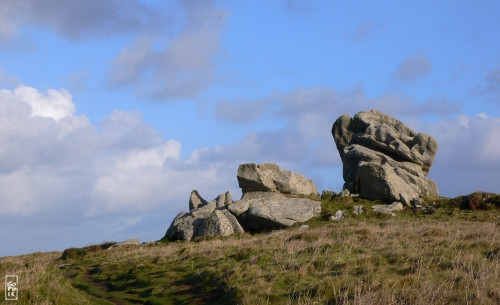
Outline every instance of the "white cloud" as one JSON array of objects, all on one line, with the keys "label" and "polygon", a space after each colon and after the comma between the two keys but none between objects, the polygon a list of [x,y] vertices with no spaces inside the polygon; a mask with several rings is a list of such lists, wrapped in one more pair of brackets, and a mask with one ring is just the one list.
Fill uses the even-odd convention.
[{"label": "white cloud", "polygon": [[[3,220],[1,232],[13,232],[29,228],[33,231],[16,245],[16,253],[39,250],[34,245],[43,238],[49,244],[59,244],[60,240],[53,243],[45,228],[52,228],[54,236],[60,230],[79,231],[81,235],[89,234],[77,240],[98,242],[121,238],[132,226],[138,228],[136,234],[150,239],[160,238],[177,212],[188,209],[188,200],[191,189],[198,189],[208,200],[229,189],[234,190],[236,169],[223,162],[199,162],[194,159],[184,160],[180,157],[181,143],[175,140],[163,140],[161,135],[152,127],[143,122],[140,113],[116,110],[100,124],[93,124],[83,115],[75,114],[70,94],[64,90],[49,90],[43,93],[34,88],[21,86],[14,90],[1,90],[0,95],[0,214]],[[153,219],[158,227],[154,230],[149,223]],[[37,113],[31,105],[40,106]],[[93,230],[95,225],[101,226],[101,230]],[[141,231],[141,226],[147,227],[147,232]],[[0,238],[5,238],[7,233],[0,233]],[[3,248],[0,255],[4,255]]]},{"label": "white cloud", "polygon": [[500,118],[489,117],[484,113],[480,113],[475,116],[469,116],[461,115],[454,119],[441,121],[430,126],[430,133],[434,134],[440,144],[439,153],[443,165],[448,167],[469,169],[471,167],[484,169],[493,168],[500,168],[500,141],[496,141],[500,138]]},{"label": "white cloud", "polygon": [[17,98],[29,104],[32,107],[31,116],[35,117],[35,116],[51,118],[57,121],[61,120],[63,118],[72,116],[75,110],[75,106],[71,100],[71,94],[67,91],[63,89],[59,90],[49,90],[44,94],[39,92],[37,89],[21,85],[13,91],[13,98]]},{"label": "white cloud", "polygon": [[[171,140],[161,145],[148,149],[132,150],[124,156],[113,157],[105,160],[96,170],[97,174],[91,193],[92,201],[85,215],[117,213],[124,209],[129,213],[136,211],[150,210],[169,199],[175,199],[184,193],[177,193],[179,188],[174,191],[167,186],[176,180],[168,167],[164,167],[164,163],[169,159],[175,162],[180,162],[180,152],[181,146],[179,142]],[[180,190],[186,194],[190,191],[181,186]],[[174,192],[178,196],[168,196]]]},{"label": "white cloud", "polygon": [[482,112],[475,116],[469,116],[461,115],[448,120],[443,120],[428,126],[426,131],[434,136],[439,144],[439,149],[432,169],[430,174],[437,182],[442,194],[452,196],[469,193],[478,190],[500,193],[500,181],[498,177],[500,166],[500,124],[500,117],[489,117]]}]

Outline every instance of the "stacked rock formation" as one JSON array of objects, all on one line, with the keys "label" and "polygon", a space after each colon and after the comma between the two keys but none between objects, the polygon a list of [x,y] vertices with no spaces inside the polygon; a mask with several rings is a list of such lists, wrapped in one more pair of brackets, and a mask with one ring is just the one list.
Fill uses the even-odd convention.
[{"label": "stacked rock formation", "polygon": [[321,210],[321,202],[310,199],[285,197],[285,195],[319,195],[316,187],[312,180],[307,179],[302,175],[287,171],[282,171],[276,164],[266,163],[258,165],[252,163],[240,165],[238,170],[237,179],[243,194],[242,199],[229,205],[228,210],[236,216],[244,228],[251,231],[266,231],[291,226],[297,223],[304,222],[319,214]]},{"label": "stacked rock formation", "polygon": [[237,177],[243,194],[241,200],[233,202],[230,192],[220,195],[209,203],[202,198],[196,190],[192,191],[189,202],[190,213],[182,212],[176,216],[166,233],[166,237],[171,240],[192,240],[196,237],[220,235],[226,236],[236,233],[242,233],[245,229],[254,232],[266,231],[283,228],[307,221],[321,212],[321,203],[315,200],[290,197],[296,195],[313,195],[318,196],[318,192],[313,182],[301,175],[288,171],[283,171],[275,164],[267,163],[258,165],[252,163],[239,165]]},{"label": "stacked rock formation", "polygon": [[192,240],[196,237],[211,236],[221,235],[222,236],[228,236],[235,233],[240,233],[245,232],[237,220],[227,209],[227,205],[233,202],[230,192],[218,195],[217,198],[208,203],[207,201],[202,198],[196,190],[192,190],[189,201],[190,213],[184,212],[179,213],[174,219],[166,233],[166,237],[171,240]]},{"label": "stacked rock formation", "polygon": [[398,120],[390,116],[377,111],[373,110],[367,112],[359,112],[353,118],[345,114],[337,119],[332,128],[332,134],[343,163],[344,188],[369,200],[400,201],[409,206],[412,199],[417,198],[422,195],[439,195],[436,183],[427,177],[438,149],[438,145],[435,139],[429,135],[415,132]]}]

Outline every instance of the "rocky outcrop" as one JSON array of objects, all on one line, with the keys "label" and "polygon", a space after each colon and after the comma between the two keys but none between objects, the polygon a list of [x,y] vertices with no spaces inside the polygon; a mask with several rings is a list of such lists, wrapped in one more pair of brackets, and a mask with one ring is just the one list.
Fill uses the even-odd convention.
[{"label": "rocky outcrop", "polygon": [[199,222],[195,225],[195,218],[189,213],[185,212],[181,212],[175,217],[167,231],[165,237],[170,240],[186,240],[191,241],[194,235],[194,232],[198,230],[198,226]]},{"label": "rocky outcrop", "polygon": [[301,223],[307,221],[321,212],[321,202],[303,198],[290,198],[274,192],[249,192],[244,194],[241,200],[229,205],[228,210],[236,216],[244,228],[253,232],[268,231],[292,226],[297,223]]},{"label": "rocky outcrop", "polygon": [[220,195],[209,203],[200,196],[195,189],[191,194],[189,202],[190,213],[182,212],[175,217],[167,231],[165,237],[170,240],[185,240],[190,241],[197,237],[221,235],[226,236],[236,233],[242,233],[243,229],[236,219],[236,217],[227,211],[226,205],[228,198],[232,201],[232,195],[228,192]]},{"label": "rocky outcrop", "polygon": [[302,175],[294,173],[290,171],[282,171],[278,165],[270,163],[257,164],[253,163],[239,165],[237,176],[238,182],[243,194],[250,192],[276,192],[286,194],[309,195],[318,193],[317,189],[312,180],[306,178]]},{"label": "rocky outcrop", "polygon": [[236,233],[243,233],[244,229],[254,232],[268,231],[291,226],[297,223],[305,222],[321,213],[321,202],[310,199],[292,197],[299,195],[313,195],[318,196],[317,188],[312,181],[299,174],[281,170],[277,165],[269,163],[258,165],[251,163],[239,165],[237,178],[243,193],[242,199],[234,202],[230,192],[220,194],[213,200],[208,202],[202,198],[196,190],[192,191],[189,202],[190,212],[182,212],[177,215],[168,229],[164,238],[171,240],[192,240],[197,237],[210,236],[226,236]]},{"label": "rocky outcrop", "polygon": [[438,191],[436,183],[427,177],[438,149],[438,144],[432,136],[415,132],[398,120],[380,112],[372,110],[368,112],[359,112],[352,118],[347,115],[343,115],[337,119],[332,128],[332,133],[343,164],[344,188],[369,200],[400,201],[409,206],[411,199],[424,195],[438,196]]},{"label": "rocky outcrop", "polygon": [[312,181],[301,175],[286,171],[282,171],[278,165],[270,163],[260,164],[249,163],[240,165],[238,169],[238,181],[243,192],[242,199],[234,202],[230,192],[220,194],[213,200],[209,202],[203,199],[197,191],[193,190],[189,198],[189,212],[181,212],[173,220],[164,237],[169,240],[192,240],[197,237],[210,236],[226,236],[236,233],[243,233],[244,229],[254,232],[268,231],[291,226],[295,224],[305,222],[321,213],[321,202],[312,199],[291,197],[299,195],[313,195],[318,196],[318,191]]}]

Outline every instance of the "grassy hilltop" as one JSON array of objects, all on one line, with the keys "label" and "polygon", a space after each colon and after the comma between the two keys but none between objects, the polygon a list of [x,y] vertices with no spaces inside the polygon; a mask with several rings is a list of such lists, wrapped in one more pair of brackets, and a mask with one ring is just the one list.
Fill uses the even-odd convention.
[{"label": "grassy hilltop", "polygon": [[[299,226],[271,233],[234,235],[228,238],[214,238],[190,242],[159,242],[105,250],[109,244],[67,250],[63,253],[55,252],[0,258],[0,273],[19,275],[20,299],[17,304],[500,304],[500,195],[476,193],[454,199],[427,198],[436,204],[425,212],[407,208],[393,217],[372,212],[369,206],[381,203],[355,198],[322,199],[323,210],[321,217],[309,221],[310,229],[300,230]],[[333,223],[328,217],[338,209],[347,209],[347,218]],[[358,216],[352,214],[354,204],[363,204],[365,212]]]}]

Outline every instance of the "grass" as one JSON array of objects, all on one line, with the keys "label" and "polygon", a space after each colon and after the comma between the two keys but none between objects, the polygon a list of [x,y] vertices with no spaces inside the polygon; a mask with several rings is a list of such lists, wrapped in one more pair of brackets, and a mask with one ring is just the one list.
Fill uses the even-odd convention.
[{"label": "grass", "polygon": [[[310,229],[302,231],[296,227],[267,234],[245,234],[224,238],[214,238],[192,242],[150,243],[145,245],[86,252],[63,260],[60,253],[37,253],[25,256],[0,258],[0,273],[19,275],[20,304],[349,304],[500,304],[500,210],[493,205],[473,210],[460,200],[435,198],[437,207],[431,215],[409,209],[399,212],[395,217],[375,214],[367,207],[378,203],[356,198],[330,201],[322,199],[323,215],[309,222]],[[348,217],[339,222],[326,221],[327,215],[337,209],[347,209]],[[352,212],[352,205],[364,205],[365,212],[357,217]],[[59,264],[72,264],[60,269]]]}]

